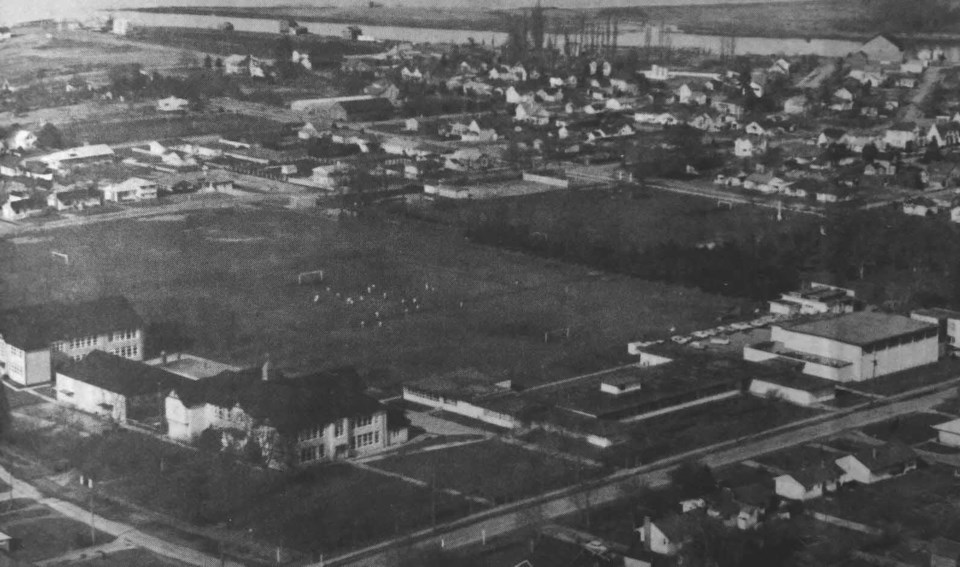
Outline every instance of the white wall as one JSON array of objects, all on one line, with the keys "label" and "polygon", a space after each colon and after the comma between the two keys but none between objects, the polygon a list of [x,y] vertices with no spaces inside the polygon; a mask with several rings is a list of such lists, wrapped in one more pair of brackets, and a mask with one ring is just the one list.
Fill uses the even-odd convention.
[{"label": "white wall", "polygon": [[960,447],[960,434],[954,433],[949,432],[940,430],[938,433],[938,439],[939,443],[950,446],[956,447]]},{"label": "white wall", "polygon": [[404,388],[403,393],[403,399],[431,407],[439,408],[501,427],[511,429],[517,427],[515,420],[510,416],[491,411],[464,401],[441,398],[435,399],[425,396],[417,392]]},{"label": "white wall", "polygon": [[[119,394],[105,390],[94,385],[73,378],[57,372],[56,379],[57,401],[64,404],[73,406],[82,411],[116,420],[122,422],[126,420],[126,397]],[[101,404],[111,405],[111,409],[102,408]]]}]

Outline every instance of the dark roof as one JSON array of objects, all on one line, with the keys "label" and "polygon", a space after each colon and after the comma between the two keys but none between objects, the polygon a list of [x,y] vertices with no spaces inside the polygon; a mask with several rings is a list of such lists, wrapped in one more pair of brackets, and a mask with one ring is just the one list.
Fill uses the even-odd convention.
[{"label": "dark roof", "polygon": [[57,199],[62,203],[67,204],[79,201],[83,201],[95,198],[99,200],[99,195],[88,189],[72,189],[74,190],[62,191],[55,194]]},{"label": "dark roof", "polygon": [[919,321],[902,316],[875,312],[856,312],[837,317],[822,319],[810,322],[783,326],[787,330],[837,341],[842,343],[865,347],[881,341],[912,335],[932,329],[936,331],[936,325]]},{"label": "dark roof", "polygon": [[44,199],[37,197],[33,197],[31,198],[10,202],[10,206],[13,211],[19,212],[44,209],[47,205]]},{"label": "dark roof", "polygon": [[822,133],[829,138],[834,139],[839,139],[843,137],[847,133],[843,130],[838,128],[825,128]]},{"label": "dark roof", "polygon": [[7,343],[25,350],[37,350],[48,346],[55,341],[103,334],[115,331],[139,329],[143,327],[143,321],[125,297],[111,296],[90,301],[70,304],[52,303],[21,307],[0,312],[0,334]]},{"label": "dark roof", "polygon": [[901,41],[891,35],[884,33],[880,33],[868,40],[864,45],[865,45],[879,38],[885,39],[886,40],[902,51],[904,47]]},{"label": "dark roof", "polygon": [[180,376],[147,364],[97,350],[95,350],[79,361],[70,363],[57,373],[101,388],[108,391],[127,396],[134,396],[164,392],[187,379]]},{"label": "dark roof", "polygon": [[232,407],[239,405],[250,417],[266,421],[283,433],[291,434],[311,426],[330,423],[338,419],[370,415],[385,408],[381,403],[364,393],[365,386],[354,369],[344,369],[324,372],[296,378],[287,378],[275,370],[269,380],[264,380],[261,367],[238,371],[228,371],[202,380],[178,383],[173,391],[185,406],[194,407],[206,403],[220,407]]},{"label": "dark roof", "polygon": [[769,486],[758,483],[755,483],[744,486],[740,486],[732,488],[733,497],[736,502],[745,505],[760,507],[766,507],[770,502],[774,492]]},{"label": "dark roof", "polygon": [[871,471],[881,471],[906,464],[917,459],[917,455],[911,447],[901,443],[889,443],[880,447],[866,447],[856,452],[853,456]]},{"label": "dark roof", "polygon": [[366,120],[375,119],[388,118],[392,116],[394,112],[394,108],[391,102],[385,98],[366,99],[341,101],[338,104],[342,107],[347,114],[349,119],[355,120],[362,119]]},{"label": "dark roof", "polygon": [[809,466],[787,474],[807,489],[813,488],[817,484],[837,481],[840,477],[842,472],[837,466],[832,462],[828,464]]}]

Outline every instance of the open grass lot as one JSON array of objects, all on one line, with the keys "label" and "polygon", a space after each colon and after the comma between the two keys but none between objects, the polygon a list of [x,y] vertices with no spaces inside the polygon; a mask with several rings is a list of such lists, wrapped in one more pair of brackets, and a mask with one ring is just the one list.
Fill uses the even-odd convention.
[{"label": "open grass lot", "polygon": [[11,555],[15,558],[24,561],[36,561],[54,558],[68,552],[88,547],[92,544],[99,545],[113,541],[114,537],[97,530],[95,537],[95,541],[91,542],[91,532],[88,524],[63,517],[48,509],[48,514],[41,517],[28,517],[19,521],[15,515],[3,517],[0,521],[0,528],[5,533],[22,541],[22,547]]},{"label": "open grass lot", "polygon": [[53,566],[99,567],[186,567],[190,564],[157,555],[142,549],[128,549],[104,555],[91,553],[88,559],[82,560],[73,560],[66,563],[54,563]]},{"label": "open grass lot", "polygon": [[[79,470],[96,479],[98,495],[107,499],[98,509],[114,508],[117,500],[159,511],[188,522],[220,525],[244,535],[244,541],[283,546],[299,553],[339,550],[414,531],[436,522],[448,521],[477,510],[477,505],[439,492],[432,501],[429,490],[397,479],[340,463],[288,474],[254,468],[223,456],[188,450],[134,432],[122,431],[82,437],[61,427],[26,430],[20,426],[13,440],[16,450],[53,464],[56,472]],[[0,501],[0,527],[6,518]],[[249,553],[252,548],[244,545],[242,552]]]},{"label": "open grass lot", "polygon": [[940,383],[960,376],[960,359],[952,358],[945,358],[937,363],[905,371],[887,375],[874,379],[851,385],[849,389],[883,395],[893,395],[917,388]]},{"label": "open grass lot", "polygon": [[525,224],[548,240],[565,232],[578,232],[587,240],[599,239],[607,242],[627,244],[641,248],[670,241],[683,245],[758,238],[790,232],[798,227],[814,226],[815,216],[785,214],[784,222],[776,223],[776,211],[759,207],[739,206],[732,209],[717,206],[716,200],[692,197],[651,189],[631,191],[584,191],[550,192],[522,198],[484,202],[476,201],[445,204],[429,214],[445,221],[471,226],[488,219],[502,219],[511,224]]},{"label": "open grass lot", "polygon": [[934,464],[909,473],[903,476],[873,484],[842,489],[835,497],[813,501],[807,505],[816,510],[883,529],[894,524],[901,526],[904,536],[928,540],[940,536],[953,538],[960,528],[960,480],[954,476],[952,467]]},{"label": "open grass lot", "polygon": [[[268,353],[279,367],[334,367],[351,363],[368,372],[370,381],[380,386],[469,366],[527,383],[558,379],[624,362],[627,342],[643,335],[665,336],[673,326],[681,332],[710,326],[736,302],[694,290],[626,278],[592,275],[587,270],[470,244],[453,229],[390,219],[333,221],[314,214],[268,209],[236,209],[149,220],[97,224],[48,232],[41,241],[0,242],[0,257],[7,286],[3,307],[27,301],[68,300],[107,294],[125,294],[154,329],[148,330],[151,353],[184,349],[229,362],[255,365]],[[298,272],[324,269],[324,283],[297,286]],[[544,343],[544,332],[571,327],[571,338]],[[70,254],[70,266],[51,260],[51,250]]]},{"label": "open grass lot", "polygon": [[649,463],[663,458],[720,442],[733,440],[771,428],[816,415],[818,411],[800,407],[784,402],[759,398],[748,395],[742,395],[737,397],[687,409],[632,424],[629,431],[630,441],[623,446],[616,446],[608,450],[605,459],[613,465],[628,466],[637,463]]},{"label": "open grass lot", "polygon": [[943,415],[927,413],[916,413],[899,417],[863,428],[863,432],[875,438],[888,442],[899,442],[911,445],[919,444],[937,437],[937,432],[931,426],[949,421],[951,420]]},{"label": "open grass lot", "polygon": [[107,69],[115,64],[140,63],[147,69],[165,70],[177,67],[182,49],[157,45],[139,44],[108,34],[95,33],[90,31],[56,31],[55,26],[47,28],[35,27],[21,28],[13,39],[0,43],[0,65],[6,78],[13,84],[36,78],[38,70],[45,71],[48,80],[58,76],[68,77],[81,72],[86,79],[99,82],[105,79]]},{"label": "open grass lot", "polygon": [[431,526],[435,518],[437,523],[446,522],[479,510],[479,506],[441,492],[431,495],[431,491],[403,481],[343,464],[333,464],[306,471],[284,483],[281,488],[246,500],[244,508],[231,515],[230,527],[250,532],[258,540],[314,554],[356,547]]},{"label": "open grass lot", "polygon": [[498,503],[520,499],[575,483],[580,479],[585,480],[599,474],[599,470],[567,460],[532,451],[494,440],[487,442],[409,455],[400,455],[371,463],[374,467],[398,473],[431,483],[435,482],[437,487],[453,489],[468,495],[480,497]]}]

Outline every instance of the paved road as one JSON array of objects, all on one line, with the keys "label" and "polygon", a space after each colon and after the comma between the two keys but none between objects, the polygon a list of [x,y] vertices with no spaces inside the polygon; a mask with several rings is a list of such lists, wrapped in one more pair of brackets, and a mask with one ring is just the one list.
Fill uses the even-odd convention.
[{"label": "paved road", "polygon": [[912,399],[905,399],[880,406],[871,406],[793,430],[749,441],[745,439],[720,444],[675,457],[668,460],[615,474],[593,486],[555,492],[546,497],[503,507],[453,523],[446,529],[433,533],[425,530],[405,539],[388,542],[326,561],[326,566],[386,567],[396,562],[396,550],[414,540],[421,547],[441,546],[450,549],[477,543],[484,537],[493,537],[511,532],[533,523],[574,513],[586,507],[618,500],[641,484],[654,488],[665,485],[669,480],[669,473],[675,464],[689,458],[700,458],[713,468],[735,463],[788,447],[805,443],[851,429],[861,427],[897,416],[928,409],[954,393],[952,382],[949,387],[941,384],[940,389]]}]

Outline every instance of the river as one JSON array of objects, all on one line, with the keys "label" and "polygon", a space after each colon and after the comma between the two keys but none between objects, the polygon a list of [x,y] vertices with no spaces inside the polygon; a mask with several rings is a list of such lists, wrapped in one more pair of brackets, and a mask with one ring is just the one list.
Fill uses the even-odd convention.
[{"label": "river", "polygon": [[[717,35],[693,34],[673,32],[662,38],[664,44],[676,48],[696,48],[720,54],[724,48],[734,54],[781,55],[815,55],[833,57],[844,56],[860,48],[861,42],[840,39],[739,37],[732,39]],[[129,20],[134,26],[155,27],[214,28],[229,20],[237,31],[278,33],[278,20],[265,18],[246,18],[175,14],[129,11],[115,11],[113,16]],[[416,43],[464,43],[468,37],[498,45],[503,44],[507,38],[506,33],[463,30],[363,25],[364,34],[383,40],[409,41]],[[622,30],[617,43],[625,47],[652,45],[657,46],[662,45],[659,28],[637,28]],[[341,36],[346,27],[344,23],[302,22],[310,33],[325,36]]]}]

